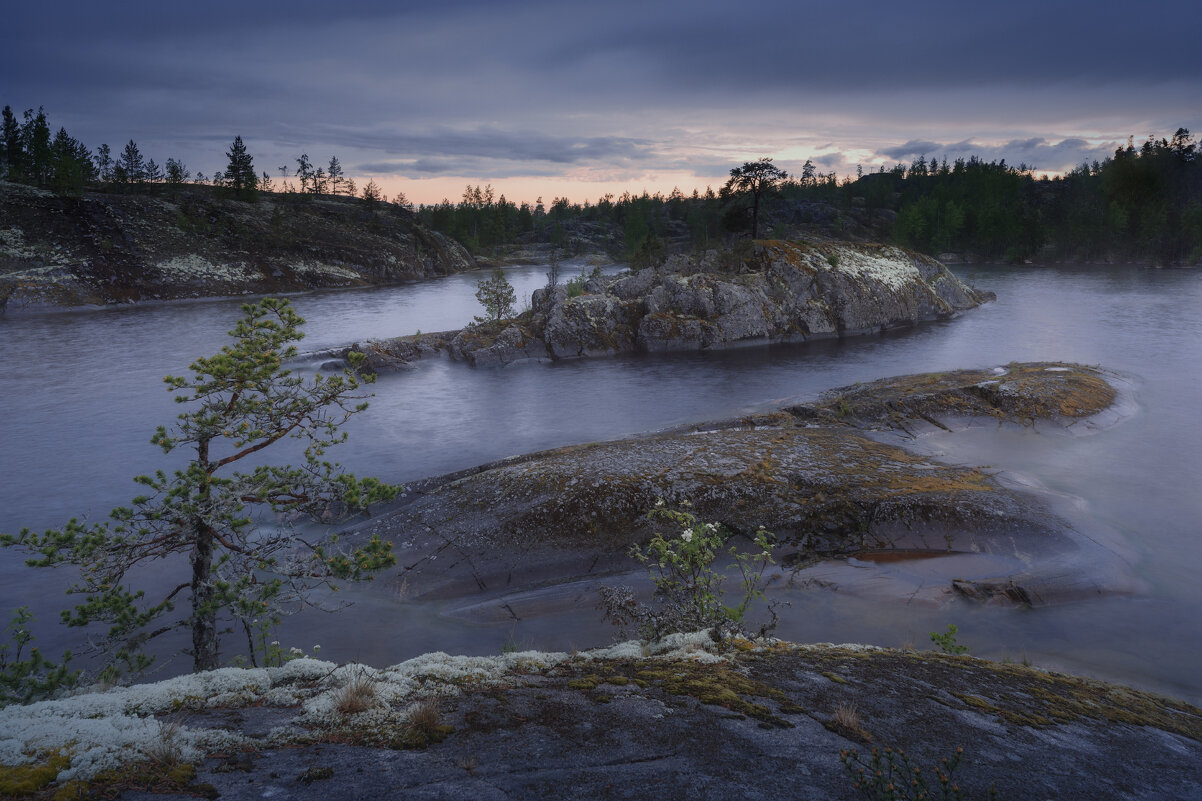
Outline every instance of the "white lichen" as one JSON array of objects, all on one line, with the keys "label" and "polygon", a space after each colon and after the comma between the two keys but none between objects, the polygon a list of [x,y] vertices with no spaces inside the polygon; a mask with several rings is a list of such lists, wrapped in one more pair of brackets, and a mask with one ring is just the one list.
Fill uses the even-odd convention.
[{"label": "white lichen", "polygon": [[188,254],[157,263],[155,267],[167,282],[196,282],[200,281],[229,283],[233,284],[256,280],[262,277],[258,272],[244,263],[216,264],[197,254]]},{"label": "white lichen", "polygon": [[[295,659],[277,667],[253,669],[227,668],[181,676],[150,684],[85,692],[72,697],[0,709],[0,765],[12,766],[34,762],[55,750],[69,756],[70,765],[58,775],[57,781],[85,780],[129,762],[132,754],[149,754],[160,748],[164,726],[160,717],[186,709],[199,710],[256,705],[300,708],[295,720],[270,732],[268,742],[276,746],[305,741],[316,730],[337,730],[350,725],[347,716],[336,709],[341,689],[353,682],[371,681],[378,704],[354,716],[354,725],[384,728],[404,725],[410,706],[421,699],[458,694],[466,688],[510,685],[515,675],[540,672],[567,662],[618,659],[690,660],[707,663],[727,660],[707,631],[686,634],[673,634],[651,645],[630,641],[573,655],[561,652],[528,651],[489,657],[455,656],[440,652],[426,654],[384,669],[355,664],[340,665],[310,658]],[[171,724],[172,742],[183,762],[196,762],[212,751],[252,745],[252,741],[237,732],[201,726],[190,728],[185,720]],[[775,640],[745,647],[773,647]]]},{"label": "white lichen", "polygon": [[343,267],[322,262],[297,261],[290,266],[299,275],[310,279],[317,278],[323,278],[343,280],[357,280],[361,278],[359,274]]},{"label": "white lichen", "polygon": [[35,258],[41,255],[30,246],[26,244],[24,230],[13,227],[11,228],[0,228],[0,256],[5,256],[13,258]]},{"label": "white lichen", "polygon": [[924,283],[920,272],[913,262],[913,257],[898,248],[887,247],[871,253],[852,247],[844,247],[837,250],[837,265],[833,266],[821,259],[814,262],[819,268],[834,272],[839,272],[860,279],[867,279],[881,284],[894,291],[901,291]]}]

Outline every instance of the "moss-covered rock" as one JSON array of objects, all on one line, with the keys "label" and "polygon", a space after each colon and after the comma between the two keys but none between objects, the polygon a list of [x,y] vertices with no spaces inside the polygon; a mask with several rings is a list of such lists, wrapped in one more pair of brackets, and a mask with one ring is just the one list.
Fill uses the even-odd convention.
[{"label": "moss-covered rock", "polygon": [[[981,600],[1023,604],[1045,604],[1131,590],[1133,584],[1123,564],[1030,494],[1006,487],[982,469],[946,465],[902,447],[902,441],[884,442],[859,428],[908,428],[913,420],[980,419],[1028,424],[1032,419],[1081,421],[1116,397],[1102,372],[1078,366],[1027,364],[992,370],[890,379],[840,393],[817,404],[625,440],[568,447],[510,459],[411,485],[394,510],[371,524],[372,531],[396,542],[408,593],[427,598],[468,595],[484,590],[530,588],[627,564],[629,548],[645,543],[656,531],[646,514],[661,498],[671,505],[688,501],[699,519],[719,522],[736,534],[750,535],[762,525],[780,537],[788,560],[882,553],[974,555],[980,568],[969,580],[949,574],[944,590]],[[979,392],[985,379],[1014,390]]]}]

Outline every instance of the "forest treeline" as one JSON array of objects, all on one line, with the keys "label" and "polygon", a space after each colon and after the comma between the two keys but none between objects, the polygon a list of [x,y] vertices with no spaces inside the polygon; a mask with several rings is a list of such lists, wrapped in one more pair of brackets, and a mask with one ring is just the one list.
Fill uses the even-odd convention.
[{"label": "forest treeline", "polygon": [[[337,156],[331,156],[328,164],[315,167],[307,154],[301,154],[292,165],[279,166],[279,182],[266,170],[258,173],[240,136],[235,138],[226,152],[227,168],[208,177],[201,171],[193,172],[180,160],[169,156],[162,165],[144,154],[133,138],[117,153],[107,143],[99,145],[94,152],[62,127],[53,135],[44,108],[26,110],[21,121],[8,105],[0,113],[0,179],[49,189],[61,194],[77,195],[86,190],[155,193],[163,189],[172,193],[186,185],[214,187],[231,197],[253,202],[260,192],[276,192],[299,196],[326,195],[359,197],[370,203],[388,200],[373,180],[358,191],[354,179],[346,175]],[[412,209],[403,192],[391,201]]]},{"label": "forest treeline", "polygon": [[[548,243],[569,253],[601,248],[637,264],[656,262],[672,249],[704,249],[745,237],[758,222],[760,236],[791,238],[818,232],[836,236],[881,238],[930,254],[954,252],[972,260],[1077,260],[1144,259],[1166,264],[1194,263],[1202,259],[1202,158],[1193,135],[1182,127],[1170,138],[1150,137],[1139,146],[1132,140],[1103,161],[1088,162],[1059,177],[1037,177],[1034,168],[972,158],[949,161],[923,158],[840,180],[834,173],[820,174],[809,161],[800,174],[773,181],[753,195],[731,180],[717,191],[605,195],[594,202],[573,203],[567,198],[517,203],[497,194],[491,186],[468,186],[459,200],[419,206],[415,211],[426,225],[461,241],[478,255],[497,255],[510,245]],[[303,153],[275,179],[265,170],[258,174],[239,137],[227,152],[228,168],[209,177],[189,170],[178,158],[168,158],[161,166],[143,154],[132,139],[116,154],[105,143],[93,151],[62,128],[53,135],[43,109],[25,111],[21,121],[6,105],[0,135],[0,178],[76,195],[86,189],[129,192],[175,191],[185,184],[212,186],[247,201],[260,192],[282,192],[299,197],[330,195],[357,196],[369,203],[389,201],[372,180],[359,191],[336,157],[318,167]],[[389,202],[413,209],[402,192]]]},{"label": "forest treeline", "polygon": [[[1034,168],[975,158],[937,161],[919,157],[913,163],[841,180],[834,174],[819,175],[808,161],[800,176],[791,176],[770,186],[761,201],[761,236],[791,238],[818,230],[836,236],[854,236],[853,231],[867,231],[916,250],[934,255],[952,252],[973,260],[1019,261],[1033,259],[1073,260],[1146,259],[1165,264],[1194,263],[1202,259],[1202,158],[1191,132],[1180,128],[1171,139],[1151,137],[1138,147],[1131,140],[1104,161],[1083,164],[1061,177],[1036,176]],[[751,223],[749,195],[732,191],[729,184],[718,191],[607,195],[592,203],[556,198],[546,207],[541,199],[532,207],[495,196],[491,187],[468,186],[461,200],[419,207],[419,216],[429,226],[458,239],[483,255],[510,243],[537,241],[579,249],[599,229],[608,232],[614,255],[639,263],[671,246],[702,249],[749,234]]]}]

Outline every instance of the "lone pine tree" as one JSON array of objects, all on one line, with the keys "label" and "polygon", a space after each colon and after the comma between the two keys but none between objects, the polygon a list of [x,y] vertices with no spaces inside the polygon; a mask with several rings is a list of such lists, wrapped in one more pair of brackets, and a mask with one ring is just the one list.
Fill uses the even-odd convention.
[{"label": "lone pine tree", "polygon": [[[357,549],[342,549],[329,534],[300,533],[287,523],[257,524],[251,510],[257,507],[292,519],[302,516],[327,521],[395,497],[400,489],[371,478],[358,479],[324,457],[327,448],[346,439],[340,425],[367,406],[359,392],[361,380],[350,369],[339,375],[301,378],[282,366],[295,353],[303,322],[286,300],[269,299],[242,306],[244,316],[229,333],[234,340],[214,356],[195,360],[189,377],[168,376],[163,380],[186,408],[172,427],[159,426],[150,441],[167,453],[188,448],[192,457],[184,468],[134,478],[147,489],[127,507],[115,508],[105,522],[87,525],[73,518],[63,529],[0,536],[0,544],[21,546],[35,555],[26,563],[33,566],[78,565],[81,580],[69,591],[86,599],[61,615],[68,626],[109,623],[106,646],[116,661],[137,669],[149,663],[140,650],[150,639],[181,627],[190,629],[194,670],[218,667],[218,622],[222,615],[242,624],[249,638],[251,620],[272,618],[313,599],[312,592],[339,579],[370,578],[372,572],[395,563],[390,545],[374,537]],[[186,558],[189,575],[153,602],[131,584],[130,572],[151,562],[171,570]],[[300,440],[304,460],[299,466],[258,464],[241,473],[231,469],[235,464],[286,438]],[[173,615],[179,597],[189,599],[187,611]]]},{"label": "lone pine tree", "polygon": [[252,159],[240,137],[236,136],[227,153],[228,165],[224,178],[226,185],[236,198],[251,201],[255,200],[258,181]]}]

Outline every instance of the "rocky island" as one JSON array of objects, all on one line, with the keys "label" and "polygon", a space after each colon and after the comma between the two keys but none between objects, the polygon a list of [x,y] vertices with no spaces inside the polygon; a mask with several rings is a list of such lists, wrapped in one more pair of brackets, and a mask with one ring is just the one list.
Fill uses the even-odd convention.
[{"label": "rocky island", "polygon": [[530,312],[514,320],[482,323],[457,331],[384,339],[357,346],[373,370],[395,369],[439,352],[476,365],[497,365],[532,359],[558,360],[636,352],[694,351],[783,342],[798,342],[858,335],[952,317],[993,297],[967,287],[936,260],[896,247],[828,241],[800,242],[762,240],[742,251],[672,256],[663,265],[617,276],[595,276],[573,287],[550,287],[534,292]]},{"label": "rocky island", "polygon": [[230,295],[266,294],[324,288],[393,284],[474,269],[475,260],[458,242],[418,224],[411,212],[392,206],[375,208],[358,199],[264,194],[255,204],[227,198],[211,187],[186,187],[157,195],[84,192],[79,197],[59,195],[32,187],[0,180],[0,309],[38,302],[67,306]]},{"label": "rocky island", "polygon": [[761,525],[781,538],[785,563],[807,566],[828,578],[832,560],[934,559],[933,574],[921,587],[895,586],[892,597],[944,602],[955,596],[986,602],[1035,606],[1139,591],[1125,561],[1096,543],[1079,521],[1066,520],[1032,492],[1010,487],[981,468],[947,466],[907,446],[918,432],[981,425],[1045,426],[1082,431],[1121,418],[1120,379],[1092,368],[1054,363],[1023,363],[994,368],[894,378],[834,391],[821,401],[739,419],[708,423],[627,439],[569,447],[517,457],[410,484],[393,506],[362,527],[393,542],[403,570],[394,580],[411,599],[465,598],[481,613],[503,606],[519,617],[541,614],[554,600],[536,590],[556,587],[562,602],[570,602],[562,589],[573,582],[590,584],[630,569],[629,549],[650,539],[655,528],[645,514],[663,498],[669,505],[688,502],[699,519],[719,522],[734,534],[749,536]]}]

